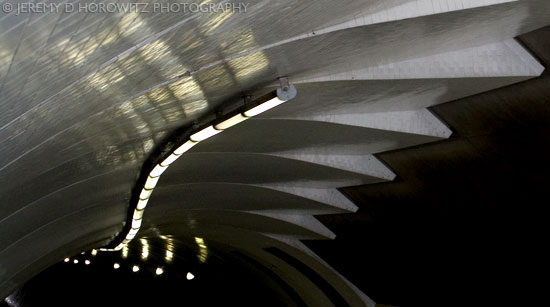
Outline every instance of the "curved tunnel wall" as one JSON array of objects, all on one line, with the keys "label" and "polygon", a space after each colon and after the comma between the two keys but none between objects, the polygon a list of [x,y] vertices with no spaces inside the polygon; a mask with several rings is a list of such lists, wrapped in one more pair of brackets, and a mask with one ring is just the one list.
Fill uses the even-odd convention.
[{"label": "curved tunnel wall", "polygon": [[[143,231],[160,225],[173,209],[181,212],[184,226],[190,211],[201,209],[190,216],[203,221],[197,231],[209,231],[228,211],[235,217],[228,226],[238,235],[240,221],[252,222],[249,215],[274,222],[271,228],[263,230],[261,221],[245,228],[247,232],[270,238],[265,246],[235,246],[265,262],[276,261],[262,249],[275,245],[320,270],[325,270],[327,280],[352,302],[373,303],[298,242],[301,238],[333,238],[333,233],[313,218],[311,214],[351,212],[357,209],[335,188],[393,180],[395,174],[376,159],[376,153],[442,140],[452,131],[424,108],[538,76],[544,70],[512,37],[548,24],[550,5],[547,1],[350,1],[348,5],[315,1],[253,1],[247,13],[168,15],[96,14],[91,16],[48,14],[43,16],[4,14],[0,19],[0,73],[2,108],[0,116],[0,197],[0,295],[7,295],[36,273],[72,252],[99,246],[109,241],[123,227],[132,188],[146,158],[174,129],[188,125],[244,92],[258,95],[273,88],[272,81],[286,74],[296,86],[300,95],[293,101],[201,143],[173,166],[161,180],[145,216]],[[218,189],[232,199],[236,193],[250,193],[251,199],[237,207],[219,207],[219,198],[200,198],[206,191]],[[287,208],[252,198],[264,195],[260,188],[280,198]],[[180,201],[173,196],[182,189],[190,192]]]}]

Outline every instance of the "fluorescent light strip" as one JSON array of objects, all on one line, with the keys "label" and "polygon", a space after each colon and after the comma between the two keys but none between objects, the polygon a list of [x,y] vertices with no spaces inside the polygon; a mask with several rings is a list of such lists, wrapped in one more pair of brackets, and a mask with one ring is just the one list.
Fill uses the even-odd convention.
[{"label": "fluorescent light strip", "polygon": [[142,219],[144,212],[144,210],[134,210],[133,219]]},{"label": "fluorescent light strip", "polygon": [[182,145],[174,151],[174,154],[179,155],[180,155],[188,151],[189,150],[199,142],[191,141],[193,140],[188,140],[187,142]]},{"label": "fluorescent light strip", "polygon": [[277,106],[285,102],[285,100],[282,100],[277,97],[271,99],[266,102],[259,105],[244,112],[243,115],[247,117],[252,117],[260,114]]},{"label": "fluorescent light strip", "polygon": [[142,221],[141,219],[134,219],[132,222],[132,228],[140,228]]},{"label": "fluorescent light strip", "polygon": [[151,190],[155,188],[158,181],[160,177],[161,176],[153,176],[149,175],[144,186],[144,189]]},{"label": "fluorescent light strip", "polygon": [[[133,240],[139,231],[143,218],[144,210],[161,176],[171,164],[175,162],[182,154],[188,151],[198,143],[211,137],[250,118],[273,108],[283,103],[288,100],[282,100],[277,96],[269,100],[241,113],[235,115],[215,125],[211,125],[201,130],[190,135],[189,139],[175,150],[161,162],[152,169],[147,178],[143,188],[140,193],[139,199],[133,214],[132,222],[132,226],[125,238],[120,244],[113,249],[101,248],[100,251],[117,251],[123,248],[132,240]],[[144,244],[142,254],[142,258],[148,258],[148,245]],[[206,248],[202,239],[196,242],[202,248]],[[189,280],[194,278],[193,274],[189,272],[187,276]],[[171,250],[169,255],[167,251],[167,258],[171,258],[173,255]],[[294,88],[294,95],[296,93]]]},{"label": "fluorescent light strip", "polygon": [[149,176],[152,177],[158,177],[166,170],[168,166],[163,166],[160,164],[158,164],[151,172]]},{"label": "fluorescent light strip", "polygon": [[224,130],[218,130],[216,129],[211,125],[195,133],[190,136],[190,140],[195,142],[199,142],[207,139],[223,131]]},{"label": "fluorescent light strip", "polygon": [[249,117],[244,116],[240,113],[236,115],[223,121],[220,123],[214,126],[216,130],[223,130],[227,129],[244,121],[248,119]]},{"label": "fluorescent light strip", "polygon": [[138,202],[136,209],[139,210],[144,210],[148,202],[148,199],[140,199]]},{"label": "fluorescent light strip", "polygon": [[173,153],[161,163],[157,166],[161,166],[166,168],[171,164],[177,160],[181,155],[178,155]]},{"label": "fluorescent light strip", "polygon": [[140,192],[140,197],[138,197],[142,200],[146,200],[149,199],[150,195],[151,195],[153,190],[142,189],[141,194]]}]

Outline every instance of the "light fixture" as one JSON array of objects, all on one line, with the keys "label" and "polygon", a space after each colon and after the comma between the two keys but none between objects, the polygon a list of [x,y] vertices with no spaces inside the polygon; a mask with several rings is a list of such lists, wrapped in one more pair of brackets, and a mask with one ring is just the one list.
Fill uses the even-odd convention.
[{"label": "light fixture", "polygon": [[74,264],[78,264],[80,262],[76,259],[74,259],[73,262]]},{"label": "light fixture", "polygon": [[140,194],[140,200],[147,200],[150,196],[151,195],[153,190],[142,189],[141,193]]},{"label": "light fixture", "polygon": [[148,176],[148,177],[144,186],[145,189],[150,190],[154,189],[160,177],[158,177]]},{"label": "light fixture", "polygon": [[173,254],[174,248],[173,239],[169,237],[164,236],[166,239],[166,246],[165,259],[166,263],[171,263],[173,262],[174,252]]},{"label": "light fixture", "polygon": [[160,166],[167,167],[177,160],[181,155],[182,154],[178,155],[174,153],[173,153],[169,156],[163,161],[158,165]]},{"label": "light fixture", "polygon": [[252,117],[260,114],[277,106],[285,102],[285,100],[282,100],[277,97],[275,97],[251,109],[244,112],[243,114],[247,117]]},{"label": "light fixture", "polygon": [[162,272],[164,272],[162,268],[159,267],[157,268],[155,273],[157,274],[155,275],[160,275],[164,273]]},{"label": "light fixture", "polygon": [[146,205],[147,205],[148,199],[140,199],[138,202],[136,209],[139,210],[141,210],[145,209]]},{"label": "light fixture", "polygon": [[97,254],[97,250],[96,249],[92,249],[91,254],[92,256],[96,256]]},{"label": "light fixture", "polygon": [[126,245],[122,248],[121,256],[124,260],[125,259],[128,257],[129,249],[127,245]]},{"label": "light fixture", "polygon": [[187,280],[191,280],[195,278],[195,276],[190,272],[188,272],[186,276]]},{"label": "light fixture", "polygon": [[137,233],[138,233],[139,229],[130,229],[129,234],[128,232],[127,238],[133,237],[132,238],[132,239],[134,238]]},{"label": "light fixture", "polygon": [[195,237],[195,241],[199,247],[199,251],[198,258],[199,259],[201,263],[205,263],[207,261],[208,257],[208,249],[205,243],[203,238],[197,237]]},{"label": "light fixture", "polygon": [[117,263],[114,263],[113,267],[115,268],[113,269],[119,269],[120,267],[121,266]]},{"label": "light fixture", "polygon": [[190,136],[190,140],[195,142],[199,142],[211,137],[223,131],[224,130],[218,130],[216,129],[211,125],[195,133]]},{"label": "light fixture", "polygon": [[64,262],[68,262],[71,260],[69,258],[65,258],[64,261]]},{"label": "light fixture", "polygon": [[165,260],[167,263],[171,263],[173,260],[173,252],[169,250],[167,250],[165,256]]},{"label": "light fixture", "polygon": [[180,155],[188,151],[189,150],[198,143],[199,142],[197,142],[190,140],[188,141],[179,147],[174,151],[174,154],[179,155]]},{"label": "light fixture", "polygon": [[142,248],[141,257],[142,260],[147,260],[147,259],[149,255],[149,247],[148,243],[146,239],[143,238],[139,240],[142,244]]},{"label": "light fixture", "polygon": [[161,175],[166,170],[168,166],[163,166],[159,164],[150,172],[150,176],[153,177],[157,177]]},{"label": "light fixture", "polygon": [[279,105],[283,103],[296,97],[297,91],[295,87],[288,83],[288,78],[280,78],[281,86],[276,92],[273,92],[261,98],[259,102],[256,102],[256,106],[243,112],[243,115],[247,117],[252,117],[258,115]]},{"label": "light fixture", "polygon": [[237,114],[215,125],[215,128],[219,130],[224,130],[229,128],[244,121],[248,119],[249,117],[244,116],[240,113]]},{"label": "light fixture", "polygon": [[134,219],[132,222],[132,228],[140,228],[142,220],[140,219]]},{"label": "light fixture", "polygon": [[[142,210],[135,210],[133,216],[133,218],[134,220],[139,219],[137,220],[142,219],[144,211]],[[136,227],[131,227],[134,228]]]},{"label": "light fixture", "polygon": [[85,264],[88,265],[91,263],[90,260],[85,260]]},{"label": "light fixture", "polygon": [[134,265],[132,269],[133,272],[138,272],[140,270],[139,266],[135,265]]},{"label": "light fixture", "polygon": [[[124,248],[130,241],[134,239],[141,226],[144,212],[148,202],[161,176],[167,169],[172,164],[184,153],[188,151],[200,142],[209,138],[252,117],[260,114],[296,97],[297,91],[295,87],[289,83],[288,77],[283,77],[278,79],[280,83],[280,87],[257,99],[255,101],[245,100],[245,105],[230,112],[223,115],[217,116],[216,120],[204,126],[199,131],[193,131],[187,139],[176,148],[166,156],[149,171],[147,178],[140,192],[132,218],[131,227],[122,239],[121,243],[114,248],[101,248],[100,251],[116,251]],[[200,261],[205,262],[208,255],[208,250],[202,239],[198,238],[197,243],[200,248]],[[148,245],[144,244],[141,255],[142,259],[146,259],[149,254]],[[165,258],[167,262],[171,261],[173,257],[173,250],[167,250]],[[120,240],[117,236],[117,241]]]}]

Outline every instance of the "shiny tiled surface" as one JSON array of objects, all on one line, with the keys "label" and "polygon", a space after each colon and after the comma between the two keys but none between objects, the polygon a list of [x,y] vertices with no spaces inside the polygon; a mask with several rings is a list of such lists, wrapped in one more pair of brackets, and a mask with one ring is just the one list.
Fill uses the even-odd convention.
[{"label": "shiny tiled surface", "polygon": [[[201,144],[168,172],[159,185],[168,191],[177,185],[207,182],[329,189],[345,185],[371,183],[364,174],[378,170],[367,166],[356,174],[342,169],[351,168],[338,163],[339,155],[366,155],[447,138],[443,124],[433,129],[442,133],[428,133],[432,124],[428,119],[413,119],[405,113],[537,76],[541,70],[510,38],[548,23],[550,5],[547,0],[499,1],[365,1],[289,1],[275,1],[251,1],[247,13],[171,14],[83,14],[79,13],[23,14],[0,14],[0,197],[4,200],[0,212],[0,294],[6,294],[35,271],[56,261],[61,250],[82,249],[109,238],[122,228],[132,188],[146,158],[176,128],[190,125],[192,121],[235,99],[243,92],[260,93],[271,87],[275,78],[285,75],[296,81],[299,94],[296,100]],[[366,127],[349,117],[338,123],[328,118],[310,118],[314,115],[377,114],[368,121],[388,117],[391,110],[395,127]],[[153,198],[150,224],[159,224],[164,215],[177,201],[164,207]],[[306,212],[315,205],[296,202],[296,212]],[[78,242],[79,235],[98,233],[92,240]],[[372,182],[389,179],[377,172]],[[473,61],[478,69],[466,74]],[[254,210],[252,202],[240,209]],[[168,198],[160,189],[158,200]],[[311,222],[295,221],[304,227]],[[287,233],[287,227],[280,226],[281,233]],[[25,259],[16,256],[27,252]],[[207,218],[218,219],[219,213]]]}]

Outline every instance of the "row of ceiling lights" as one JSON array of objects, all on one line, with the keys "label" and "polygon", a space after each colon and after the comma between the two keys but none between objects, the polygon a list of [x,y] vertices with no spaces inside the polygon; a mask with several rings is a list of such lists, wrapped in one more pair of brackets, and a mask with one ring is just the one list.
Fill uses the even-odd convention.
[{"label": "row of ceiling lights", "polygon": [[[157,267],[155,271],[156,276],[157,275],[161,275],[164,273],[164,269],[161,267]],[[136,273],[140,271],[140,266],[136,265],[132,265],[132,271]],[[188,272],[186,276],[187,280],[191,280],[195,277],[193,273],[189,272]],[[121,266],[118,262],[114,262],[113,267],[116,271],[117,270],[122,267]],[[91,260],[87,259],[83,261],[85,265],[91,265]],[[63,262],[67,263],[71,262],[71,258],[65,258]],[[77,259],[73,259],[72,263],[77,264],[81,261]]]}]

